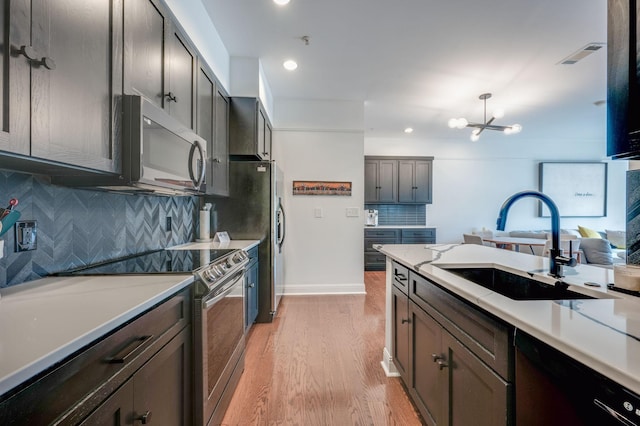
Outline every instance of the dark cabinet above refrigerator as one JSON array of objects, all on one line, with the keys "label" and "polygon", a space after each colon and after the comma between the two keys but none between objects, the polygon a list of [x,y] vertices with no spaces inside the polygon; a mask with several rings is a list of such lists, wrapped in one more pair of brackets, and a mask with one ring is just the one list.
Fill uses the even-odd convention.
[{"label": "dark cabinet above refrigerator", "polygon": [[232,159],[237,160],[258,160],[267,161],[271,160],[272,131],[272,127],[265,109],[261,102],[258,98],[246,97],[232,97],[230,107],[230,118],[229,131],[230,137],[229,154]]}]

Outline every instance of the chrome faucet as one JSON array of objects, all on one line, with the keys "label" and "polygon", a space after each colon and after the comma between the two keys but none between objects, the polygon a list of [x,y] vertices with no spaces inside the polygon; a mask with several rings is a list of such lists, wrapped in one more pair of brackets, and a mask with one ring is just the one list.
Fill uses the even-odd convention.
[{"label": "chrome faucet", "polygon": [[549,275],[559,279],[563,277],[563,266],[566,265],[571,267],[575,266],[577,262],[575,258],[562,256],[560,245],[560,216],[559,211],[555,203],[546,195],[540,192],[531,190],[527,190],[514,194],[506,200],[501,207],[497,221],[497,230],[504,231],[506,223],[507,215],[509,209],[514,202],[525,197],[534,197],[545,203],[550,211],[551,216],[552,236],[551,247],[549,256],[550,264],[550,268]]}]

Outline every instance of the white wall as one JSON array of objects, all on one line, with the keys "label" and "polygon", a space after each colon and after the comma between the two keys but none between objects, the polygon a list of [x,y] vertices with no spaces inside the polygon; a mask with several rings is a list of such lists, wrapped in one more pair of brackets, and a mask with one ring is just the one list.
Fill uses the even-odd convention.
[{"label": "white wall", "polygon": [[[362,209],[364,201],[364,141],[362,129],[363,117],[362,103],[344,102],[289,100],[276,99],[274,103],[274,120],[273,150],[275,159],[283,169],[285,193],[284,200],[287,217],[286,240],[284,246],[285,270],[284,274],[285,294],[343,294],[364,292],[363,271],[363,222]],[[292,180],[352,181],[352,196],[292,196]],[[346,210],[349,206],[359,208],[359,217],[346,217]],[[315,218],[315,209],[322,209],[322,218]]]},{"label": "white wall", "polygon": [[230,85],[230,59],[229,54],[211,20],[201,0],[165,0],[167,5],[175,16],[207,63],[210,67],[222,85],[229,91]]},{"label": "white wall", "polygon": [[[591,141],[559,139],[531,140],[523,134],[507,137],[499,133],[485,135],[476,143],[469,142],[467,132],[459,139],[433,141],[416,137],[392,139],[366,138],[365,143],[365,155],[409,155],[434,156],[433,173],[433,204],[427,206],[427,224],[437,227],[437,243],[462,242],[462,234],[484,228],[495,230],[495,224],[499,208],[507,197],[519,191],[538,188],[538,163],[545,161],[608,161],[608,179],[607,216],[602,218],[561,218],[561,228],[576,228],[578,224],[598,230],[611,229],[625,230],[626,206],[625,177],[628,161],[609,161],[604,154],[605,144],[604,139],[595,139]],[[506,230],[550,229],[550,219],[537,217],[537,202],[533,199],[524,199],[517,202],[510,210]]]}]

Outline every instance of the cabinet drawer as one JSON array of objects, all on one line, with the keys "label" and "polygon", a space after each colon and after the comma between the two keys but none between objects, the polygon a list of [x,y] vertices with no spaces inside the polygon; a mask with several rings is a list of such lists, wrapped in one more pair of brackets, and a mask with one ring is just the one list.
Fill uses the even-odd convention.
[{"label": "cabinet drawer", "polygon": [[435,229],[431,228],[424,229],[402,229],[401,232],[403,243],[406,238],[435,238]]},{"label": "cabinet drawer", "polygon": [[419,306],[432,316],[448,331],[485,363],[508,381],[512,379],[512,372],[508,367],[509,354],[512,347],[509,343],[510,339],[509,326],[479,311],[477,307],[471,306],[425,278],[410,270],[409,277],[409,297]]},{"label": "cabinet drawer", "polygon": [[434,244],[435,242],[435,238],[431,237],[403,237],[402,240],[402,244]]},{"label": "cabinet drawer", "polygon": [[393,284],[405,294],[408,294],[409,273],[408,268],[392,260],[392,274]]},{"label": "cabinet drawer", "polygon": [[375,253],[365,253],[364,258],[365,270],[369,271],[376,270],[380,271],[385,270],[386,266],[386,256],[381,253],[377,252]]},{"label": "cabinet drawer", "polygon": [[365,238],[388,238],[397,239],[399,235],[399,229],[365,229],[365,235],[364,233]]},{"label": "cabinet drawer", "polygon": [[191,321],[191,290],[186,289],[87,347],[51,369],[40,374],[40,378],[8,398],[0,401],[0,424],[5,425],[30,424],[50,424],[55,418],[59,424],[76,424],[128,379],[129,377]]},{"label": "cabinet drawer", "polygon": [[396,244],[397,240],[394,238],[365,238],[364,241],[364,246],[365,252],[376,252],[378,251],[373,248],[373,245],[384,244]]}]

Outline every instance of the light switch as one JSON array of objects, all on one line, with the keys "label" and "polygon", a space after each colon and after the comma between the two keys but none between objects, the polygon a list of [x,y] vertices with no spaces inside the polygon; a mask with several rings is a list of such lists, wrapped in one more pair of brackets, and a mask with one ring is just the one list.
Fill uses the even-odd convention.
[{"label": "light switch", "polygon": [[349,207],[351,208],[346,208],[346,216],[349,217],[359,217],[359,208],[357,207]]},{"label": "light switch", "polygon": [[323,216],[323,212],[322,208],[314,208],[314,217],[317,218],[322,218]]}]

